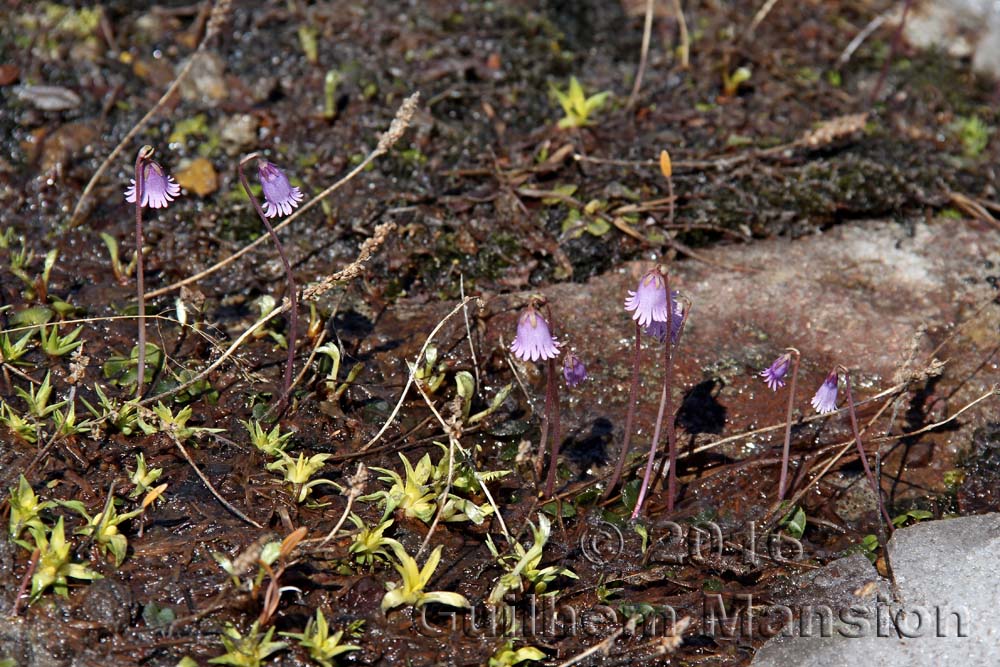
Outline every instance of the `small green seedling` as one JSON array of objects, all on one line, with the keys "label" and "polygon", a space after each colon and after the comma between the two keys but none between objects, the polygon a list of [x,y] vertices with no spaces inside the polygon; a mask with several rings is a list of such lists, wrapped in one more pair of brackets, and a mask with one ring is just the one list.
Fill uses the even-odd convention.
[{"label": "small green seedling", "polygon": [[98,396],[100,411],[81,397],[81,400],[90,413],[97,419],[106,420],[124,435],[128,436],[136,432],[139,427],[139,414],[137,404],[133,401],[122,402],[117,399],[110,399],[99,385],[94,384],[94,389]]},{"label": "small green seedling", "polygon": [[183,443],[195,435],[205,433],[214,433],[221,432],[225,429],[201,427],[190,427],[186,425],[193,413],[191,406],[184,407],[175,415],[170,408],[159,401],[152,411],[158,419],[158,423],[154,425],[146,423],[142,418],[138,419],[138,425],[148,436],[157,433],[167,433]]},{"label": "small green seedling", "polygon": [[37,443],[39,432],[39,428],[36,422],[23,416],[4,402],[0,401],[0,423],[4,424],[7,428],[19,438],[24,441],[31,444]]},{"label": "small green seedling", "polygon": [[487,546],[498,562],[508,573],[501,576],[487,600],[492,604],[500,604],[508,591],[522,592],[528,585],[532,586],[534,594],[554,596],[559,591],[549,590],[549,584],[559,576],[564,576],[577,579],[578,575],[567,568],[556,566],[551,566],[539,569],[544,548],[551,533],[551,522],[544,514],[538,513],[539,522],[537,527],[531,524],[534,541],[530,548],[526,549],[518,542],[513,543],[514,555],[501,556],[491,538],[487,535]]},{"label": "small green seedling", "polygon": [[912,509],[893,518],[892,522],[894,527],[899,528],[908,525],[919,523],[924,520],[934,518],[933,512],[919,509]]},{"label": "small green seedling", "polygon": [[434,469],[429,454],[425,454],[414,468],[401,452],[399,455],[404,467],[405,480],[397,473],[387,469],[374,467],[371,469],[386,475],[379,480],[392,484],[388,491],[381,491],[362,497],[363,501],[381,500],[385,503],[384,516],[388,516],[397,509],[401,509],[408,518],[417,518],[426,523],[431,520],[436,509],[435,494],[434,490],[429,484]]},{"label": "small green seedling", "polygon": [[959,117],[952,125],[952,129],[962,144],[964,156],[974,158],[980,155],[988,145],[992,129],[977,116],[970,117]]},{"label": "small green seedling", "polygon": [[434,549],[421,569],[400,543],[394,540],[389,543],[398,562],[393,565],[402,578],[400,583],[386,582],[387,591],[381,603],[383,613],[403,605],[413,606],[419,608],[430,603],[437,603],[459,608],[470,608],[470,604],[465,597],[457,593],[442,591],[426,592],[424,589],[430,581],[440,561],[443,546],[439,546]]},{"label": "small green seedling", "polygon": [[153,490],[155,484],[162,474],[163,470],[159,468],[148,469],[142,452],[136,455],[136,470],[130,474],[130,481],[135,487],[128,497],[134,499]]},{"label": "small green seedling", "polygon": [[36,298],[42,302],[46,302],[48,295],[48,287],[52,269],[53,269],[58,257],[58,249],[52,249],[46,255],[43,265],[43,270],[41,275],[35,279],[33,286]]},{"label": "small green seedling", "polygon": [[113,498],[110,502],[106,503],[107,513],[103,510],[91,517],[82,502],[77,500],[67,501],[57,501],[59,505],[76,512],[85,520],[86,524],[76,530],[75,534],[87,536],[92,538],[102,553],[110,552],[114,557],[116,566],[120,566],[125,558],[128,545],[127,538],[119,532],[118,525],[143,513],[143,507],[123,514],[118,514]]},{"label": "small green seedling", "polygon": [[807,517],[804,511],[801,507],[796,506],[789,512],[779,525],[785,529],[789,536],[797,540],[802,538],[807,524]]},{"label": "small green seedling", "polygon": [[56,428],[56,432],[59,436],[68,438],[90,432],[93,425],[92,420],[85,420],[78,422],[76,416],[75,403],[69,401],[69,407],[64,411],[60,410],[56,410],[53,415],[53,422]]},{"label": "small green seedling", "polygon": [[52,395],[52,387],[50,381],[50,373],[47,373],[41,384],[37,388],[32,384],[27,391],[19,387],[14,388],[16,394],[22,398],[28,405],[29,414],[38,419],[45,419],[52,413],[64,406],[68,401],[64,401],[50,405],[49,401]]},{"label": "small green seedling", "polygon": [[327,122],[331,122],[336,119],[338,111],[336,100],[336,91],[342,77],[338,71],[332,69],[327,71],[324,80],[324,107],[323,114],[324,118]]},{"label": "small green seedling", "polygon": [[23,540],[17,540],[17,544],[30,551],[38,549],[39,559],[31,581],[31,601],[35,602],[50,586],[58,595],[68,596],[68,579],[95,580],[103,577],[83,564],[70,562],[70,545],[65,538],[63,517],[59,517],[57,523],[48,536],[44,527],[32,526],[29,530],[33,540],[33,544]]},{"label": "small green seedling", "polygon": [[[136,344],[131,350],[129,357],[117,356],[111,356],[102,366],[103,375],[111,384],[125,387],[135,385],[138,374],[138,348]],[[163,355],[160,349],[153,343],[146,343],[146,351],[144,375],[144,385],[152,382],[153,378],[163,365]]]},{"label": "small green seedling", "polygon": [[9,491],[10,516],[9,521],[9,533],[12,538],[18,538],[25,529],[34,529],[44,531],[46,527],[41,518],[42,511],[55,507],[55,503],[51,501],[40,501],[25,477],[22,473],[19,477],[18,487]]},{"label": "small green seedling", "polygon": [[726,67],[722,71],[722,96],[728,98],[736,95],[740,86],[751,78],[752,74],[751,70],[746,67],[740,67],[730,73]]},{"label": "small green seedling", "polygon": [[[483,484],[489,483],[501,479],[511,473],[511,470],[499,470],[479,472],[474,465],[474,460],[468,451],[458,448],[453,472],[452,485],[453,489],[467,493],[478,492]],[[445,451],[434,472],[433,477],[439,484],[446,481],[448,473],[448,448],[440,442],[434,442]],[[476,450],[482,449],[477,445]]]},{"label": "small green seedling", "polygon": [[76,340],[84,328],[82,325],[65,336],[59,336],[58,325],[52,325],[51,329],[45,326],[41,327],[41,349],[48,355],[52,357],[61,357],[79,348],[84,342]]},{"label": "small green seedling", "polygon": [[364,363],[357,362],[351,369],[342,383],[338,381],[339,370],[342,360],[342,352],[338,346],[332,343],[327,343],[317,349],[317,353],[322,353],[331,360],[331,368],[324,383],[330,399],[337,402],[364,368]]},{"label": "small green seedling", "polygon": [[298,640],[300,646],[308,651],[310,658],[324,667],[333,667],[335,660],[339,655],[360,649],[358,645],[340,643],[345,633],[341,630],[331,634],[326,620],[321,610],[317,609],[315,619],[310,619],[303,633],[295,633],[281,632],[283,636]]},{"label": "small green seedling", "polygon": [[546,654],[536,647],[530,646],[525,646],[515,650],[513,648],[513,642],[507,641],[489,658],[488,667],[512,667],[521,663],[531,661],[541,661],[546,658]]},{"label": "small green seedling", "polygon": [[[256,328],[252,334],[255,339],[261,339],[269,336],[281,349],[287,349],[287,340],[285,336],[271,329],[270,322],[265,326]],[[270,295],[263,295],[258,299],[256,303],[259,313],[259,319],[263,319],[272,313],[277,305],[276,299]]]},{"label": "small green seedling", "polygon": [[591,115],[602,107],[610,96],[610,91],[605,91],[587,97],[580,83],[575,76],[570,79],[568,88],[566,92],[561,91],[553,85],[551,89],[552,94],[556,97],[565,115],[558,123],[558,127],[563,129],[584,127],[591,124]]},{"label": "small green seedling", "polygon": [[332,455],[328,454],[315,454],[308,458],[301,452],[296,460],[283,451],[279,453],[282,458],[267,465],[267,470],[279,470],[283,472],[285,482],[291,484],[298,503],[304,502],[309,496],[313,488],[321,484],[325,484],[340,488],[337,484],[327,479],[322,479],[311,480],[312,476],[318,472]]},{"label": "small green seedling", "polygon": [[229,623],[221,636],[221,640],[226,650],[225,654],[207,661],[211,664],[230,665],[236,667],[259,667],[267,657],[276,652],[287,648],[287,643],[271,641],[275,628],[271,626],[266,633],[261,634],[258,621],[254,623],[244,637],[235,626]]},{"label": "small green seedling", "polygon": [[861,552],[873,563],[875,563],[877,559],[877,552],[880,546],[877,536],[873,534],[869,534],[864,536],[860,545]]},{"label": "small green seedling", "polygon": [[419,383],[426,393],[433,394],[439,389],[445,380],[447,367],[443,361],[438,364],[438,351],[435,345],[429,345],[425,351],[423,364],[417,365],[408,362],[411,371],[414,375],[414,380]]},{"label": "small green seedling", "polygon": [[120,257],[119,246],[117,240],[109,234],[102,232],[100,236],[107,248],[110,256],[112,272],[117,282],[122,285],[126,285],[135,269],[136,261],[134,258],[127,266],[122,264]]},{"label": "small green seedling", "polygon": [[294,435],[294,431],[283,434],[280,431],[280,426],[276,425],[269,431],[263,428],[258,420],[252,420],[241,421],[248,432],[252,443],[259,451],[271,457],[278,457],[283,454],[289,439]]},{"label": "small green seedling", "polygon": [[384,532],[395,523],[392,519],[384,519],[376,526],[370,527],[366,525],[362,519],[352,512],[348,517],[358,530],[349,548],[349,553],[353,554],[356,560],[361,564],[367,566],[373,566],[377,558],[389,559],[389,554],[385,549],[390,546],[391,538],[385,537]]},{"label": "small green seedling", "polygon": [[27,272],[27,268],[33,261],[35,256],[33,251],[28,247],[23,237],[19,237],[20,250],[10,252],[8,262],[8,268],[10,272],[24,283],[29,286],[33,285],[33,280]]},{"label": "small green seedling", "polygon": [[18,364],[20,359],[29,351],[31,341],[38,329],[30,329],[29,331],[12,343],[7,333],[0,337],[0,363]]}]

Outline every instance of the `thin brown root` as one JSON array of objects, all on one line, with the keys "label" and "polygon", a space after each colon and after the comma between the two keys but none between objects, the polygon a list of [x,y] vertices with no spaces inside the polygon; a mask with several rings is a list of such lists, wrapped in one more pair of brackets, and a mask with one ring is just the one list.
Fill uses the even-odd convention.
[{"label": "thin brown root", "polygon": [[263,526],[250,518],[230,503],[218,492],[204,473],[200,470],[178,438],[172,434],[169,434],[172,440],[182,455],[214,497],[230,512],[243,521],[259,529],[263,530]]}]

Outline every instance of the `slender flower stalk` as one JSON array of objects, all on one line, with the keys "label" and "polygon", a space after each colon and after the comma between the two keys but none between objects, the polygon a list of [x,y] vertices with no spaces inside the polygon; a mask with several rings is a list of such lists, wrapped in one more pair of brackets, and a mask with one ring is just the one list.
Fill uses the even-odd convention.
[{"label": "slender flower stalk", "polygon": [[136,253],[136,278],[138,313],[137,356],[137,398],[141,398],[143,393],[145,374],[146,341],[145,314],[144,273],[142,219],[142,208],[147,199],[143,166],[146,159],[153,155],[153,147],[146,145],[140,149],[135,162],[135,175],[133,195],[135,203]]},{"label": "slender flower stalk", "polygon": [[[665,415],[668,441],[668,495],[667,512],[673,512],[676,499],[676,470],[677,454],[675,424],[675,413],[672,396],[673,372],[673,349],[676,344],[672,335],[669,340],[664,337],[664,371],[660,402],[648,459],[641,486],[631,518],[636,519],[641,512],[651,479],[661,430]],[[667,309],[666,331],[674,331],[674,320],[678,314],[673,306]],[[677,332],[678,343],[690,310],[690,305],[683,310]],[[664,274],[664,290],[669,294],[669,278]]]},{"label": "slender flower stalk", "polygon": [[624,429],[624,437],[621,451],[612,476],[607,485],[601,499],[607,499],[611,494],[620,480],[630,447],[637,401],[640,378],[641,344],[641,335],[642,327],[637,321],[635,327],[635,340],[633,360],[633,369],[629,392],[628,405]]},{"label": "slender flower stalk", "polygon": [[561,434],[560,413],[558,399],[558,387],[556,363],[555,358],[550,358],[547,362],[547,384],[551,389],[551,410],[552,433],[549,467],[543,496],[548,499],[552,496],[557,478],[558,466],[558,458],[561,441]]},{"label": "slender flower stalk", "polygon": [[893,525],[883,500],[880,486],[869,465],[863,445],[857,423],[856,409],[852,393],[850,374],[846,367],[839,366],[838,370],[844,375],[846,393],[851,426],[855,439],[860,459],[865,473],[872,490],[876,497],[881,516],[885,522],[886,529],[892,532]]},{"label": "slender flower stalk", "polygon": [[667,292],[663,273],[657,265],[642,276],[635,291],[630,290],[624,304],[625,309],[633,313],[632,317],[636,323],[636,333],[632,375],[625,426],[624,439],[618,462],[602,497],[607,498],[613,491],[621,477],[630,447],[640,379],[641,343],[642,328],[646,327],[647,335],[658,321],[665,321],[668,317]]},{"label": "slender flower stalk", "polygon": [[144,145],[137,154],[134,169],[134,178],[129,188],[125,192],[126,202],[135,203],[136,229],[136,277],[138,312],[137,397],[141,397],[144,390],[146,345],[144,276],[142,209],[147,206],[153,208],[165,208],[180,192],[180,187],[172,177],[168,175],[158,163],[150,159],[155,151],[152,146]]},{"label": "slender flower stalk", "polygon": [[779,502],[783,500],[787,489],[787,480],[790,451],[790,445],[792,418],[797,376],[800,359],[800,354],[797,349],[790,347],[769,366],[769,367],[760,373],[769,387],[774,391],[784,386],[784,378],[791,365],[792,371],[791,382],[787,407],[785,435],[782,453],[782,460],[778,491],[778,498]]},{"label": "slender flower stalk", "polygon": [[[291,388],[295,353],[298,321],[297,302],[297,289],[293,272],[282,245],[269,221],[270,217],[289,214],[302,198],[299,188],[292,188],[283,172],[254,152],[243,158],[238,164],[238,174],[241,184],[274,243],[286,273],[287,293],[290,303],[289,321],[288,350],[280,399],[275,406],[274,414],[280,413],[288,401]],[[265,208],[262,207],[252,192],[244,171],[245,164],[254,159],[258,160],[258,173],[265,199]]]},{"label": "slender flower stalk", "polygon": [[[558,391],[557,372],[555,360],[559,353],[560,344],[552,334],[549,323],[552,319],[551,311],[542,297],[532,297],[528,306],[519,316],[516,336],[511,345],[511,350],[515,356],[523,361],[546,361],[546,379],[545,400],[539,447],[539,457],[535,475],[541,479],[542,453],[551,431],[550,465],[543,496],[550,497],[554,487],[557,469],[560,432],[560,423],[558,407]],[[537,311],[545,305],[547,318]]]}]

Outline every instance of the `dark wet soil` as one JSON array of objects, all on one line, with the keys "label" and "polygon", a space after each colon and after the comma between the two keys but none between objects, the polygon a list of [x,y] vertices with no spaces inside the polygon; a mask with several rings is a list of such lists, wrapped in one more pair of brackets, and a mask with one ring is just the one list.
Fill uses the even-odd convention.
[{"label": "dark wet soil", "polygon": [[[12,2],[0,11],[0,235],[0,324],[14,330],[41,306],[52,320],[84,319],[82,358],[48,356],[35,345],[18,364],[3,365],[0,399],[14,411],[27,409],[16,391],[50,374],[56,397],[97,404],[96,385],[124,401],[132,389],[111,384],[104,363],[136,345],[133,278],[116,279],[101,232],[118,240],[124,265],[134,253],[134,212],[122,198],[138,146],[151,143],[167,170],[179,175],[193,158],[208,158],[219,180],[201,196],[188,192],[165,210],[146,210],[146,288],[168,286],[232,254],[263,232],[234,175],[239,155],[264,150],[310,196],[326,188],[371,151],[404,97],[419,90],[421,104],[403,141],[281,235],[302,285],[345,267],[380,222],[398,226],[360,276],[304,310],[296,373],[303,368],[320,332],[345,350],[341,379],[356,362],[364,366],[339,401],[331,397],[317,362],[305,373],[279,425],[293,432],[289,452],[332,455],[318,475],[344,485],[358,463],[400,470],[398,451],[414,461],[447,438],[414,389],[377,445],[362,450],[389,416],[428,331],[463,294],[490,297],[585,281],[636,259],[696,261],[701,248],[809,233],[851,221],[889,217],[904,226],[926,215],[954,215],[948,191],[996,200],[997,140],[976,151],[960,128],[975,116],[991,129],[999,122],[994,85],[941,54],[902,50],[891,60],[884,86],[871,101],[893,33],[878,30],[840,67],[840,51],[888,2],[781,3],[751,37],[744,34],[758,3],[684,2],[692,43],[689,70],[676,59],[677,22],[668,16],[655,21],[647,76],[635,108],[625,108],[641,43],[642,19],[615,0],[477,3],[436,0],[417,3],[236,2],[210,57],[99,180],[79,225],[69,215],[100,162],[161,95],[203,34],[207,4],[107,2],[99,15],[54,3]],[[189,455],[222,496],[265,528],[253,528],[220,505],[166,434],[125,433],[109,425],[81,435],[56,436],[49,421],[37,444],[0,425],[0,489],[14,488],[22,473],[41,499],[79,500],[96,515],[113,484],[125,512],[138,452],[168,485],[163,501],[121,527],[130,546],[120,567],[81,536],[71,536],[73,562],[86,562],[105,577],[91,584],[71,580],[68,598],[47,592],[29,606],[15,601],[32,553],[8,540],[0,543],[0,656],[24,665],[175,664],[185,655],[202,664],[225,652],[219,637],[228,622],[245,632],[262,613],[269,577],[251,590],[235,587],[212,554],[238,555],[305,526],[311,539],[327,534],[348,502],[333,486],[318,486],[302,504],[250,443],[240,420],[261,416],[278,392],[285,353],[269,335],[252,338],[201,387],[177,396],[169,407],[192,407],[191,425],[224,429],[189,441]],[[647,635],[621,637],[601,664],[657,663],[664,639],[649,623],[658,615],[692,619],[674,664],[745,665],[764,638],[707,631],[704,606],[718,592],[732,615],[753,595],[761,601],[789,575],[855,550],[878,525],[873,503],[846,520],[824,502],[844,491],[830,484],[802,500],[811,522],[802,540],[747,531],[770,511],[779,441],[756,462],[731,453],[691,457],[681,470],[683,492],[677,513],[667,515],[663,493],[655,493],[647,510],[647,555],[621,501],[599,504],[594,490],[621,448],[623,424],[590,419],[577,408],[563,425],[565,473],[543,562],[570,568],[580,578],[556,580],[557,596],[536,599],[539,620],[570,608],[582,615],[577,626],[510,633],[558,664],[605,639],[638,613]],[[335,631],[365,621],[340,664],[484,664],[503,645],[503,634],[486,630],[440,606],[380,613],[385,584],[399,578],[384,560],[371,569],[356,564],[342,536],[321,549],[307,543],[287,559],[279,584],[289,587],[265,625],[298,633],[319,608]],[[199,372],[257,318],[259,297],[284,295],[283,273],[269,243],[182,292],[190,328],[167,319],[150,320],[150,337],[169,359],[154,391],[174,387],[181,371]],[[531,464],[515,462],[519,442],[539,439],[542,365],[500,407],[461,439],[481,470],[513,470],[490,487],[506,522],[526,546],[539,509]],[[502,572],[486,547],[486,534],[502,545],[498,522],[439,524],[430,543],[445,550],[429,589],[461,592],[479,612]],[[923,500],[936,516],[996,510],[996,424],[977,430],[962,474]],[[455,319],[438,336],[444,383],[434,399],[442,407],[452,398],[456,372],[474,372],[482,380],[473,413],[514,377],[500,347],[469,360],[463,324]],[[686,437],[730,435],[715,379],[685,389],[677,420]],[[588,127],[562,131],[550,85],[564,88],[574,75],[589,93],[611,90],[611,100]],[[673,228],[662,203],[636,214],[619,208],[667,198],[667,185],[655,162],[661,148],[670,151],[678,197]],[[857,113],[869,114],[853,131],[811,147],[798,141],[822,122]],[[389,534],[414,554],[429,527],[398,513]],[[693,523],[711,521],[726,535],[722,549],[691,547]],[[472,319],[478,337],[498,317],[508,324],[521,297]],[[750,81],[725,96],[722,72],[749,67]],[[64,515],[69,535],[83,524],[77,514],[55,507],[42,515],[49,526]],[[273,655],[271,664],[308,664],[307,652],[297,647]],[[174,293],[152,300],[148,312],[176,318]],[[579,397],[624,405],[625,397],[590,386]],[[906,426],[914,431],[935,416],[915,402]],[[369,525],[380,517],[377,504],[360,501],[353,507]],[[46,286],[35,282],[51,249],[59,251]],[[860,465],[847,457],[839,479],[860,480]],[[528,619],[531,596],[513,593],[509,601]],[[38,85],[63,87],[76,96],[33,90]],[[286,335],[287,322],[278,317],[270,331]],[[68,108],[46,110],[53,94]],[[366,492],[384,488],[372,472]],[[796,438],[820,439],[805,425]],[[902,455],[918,457],[919,438]]]}]

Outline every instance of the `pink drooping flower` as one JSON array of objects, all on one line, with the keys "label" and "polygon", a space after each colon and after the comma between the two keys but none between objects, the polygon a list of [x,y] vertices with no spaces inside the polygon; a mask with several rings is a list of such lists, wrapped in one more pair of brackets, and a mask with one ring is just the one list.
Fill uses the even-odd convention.
[{"label": "pink drooping flower", "polygon": [[789,369],[792,355],[789,351],[780,356],[766,369],[759,373],[764,379],[769,388],[775,391],[779,388],[784,386],[785,382],[784,379]]},{"label": "pink drooping flower", "polygon": [[667,300],[664,276],[658,267],[652,269],[642,276],[635,291],[629,291],[629,295],[624,304],[626,310],[633,311],[633,318],[641,326],[649,326],[653,321],[666,322],[667,318]]},{"label": "pink drooping flower", "polygon": [[511,346],[511,350],[515,356],[524,361],[535,361],[555,358],[559,353],[559,343],[551,334],[548,323],[534,307],[530,305],[519,316],[516,336]]},{"label": "pink drooping flower", "polygon": [[[167,175],[162,167],[156,161],[148,160],[143,163],[142,174],[142,196],[141,207],[164,208],[180,194],[180,186],[171,176]],[[136,203],[136,182],[133,178],[129,187],[124,193],[127,202]]]},{"label": "pink drooping flower", "polygon": [[273,164],[261,158],[258,163],[258,173],[262,188],[265,201],[263,208],[266,217],[270,218],[280,216],[288,215],[294,210],[304,198],[299,188],[291,186],[284,172]]},{"label": "pink drooping flower", "polygon": [[838,389],[838,374],[836,370],[832,370],[829,374],[812,399],[810,404],[821,414],[831,413],[837,409],[836,405]]}]

